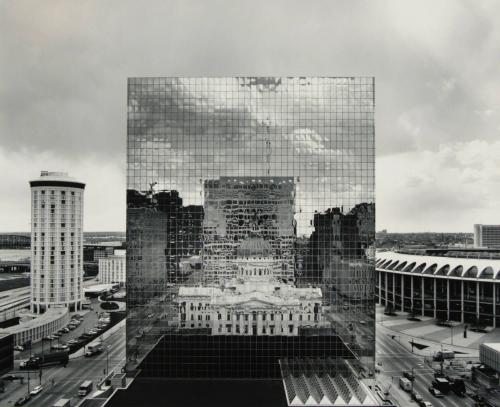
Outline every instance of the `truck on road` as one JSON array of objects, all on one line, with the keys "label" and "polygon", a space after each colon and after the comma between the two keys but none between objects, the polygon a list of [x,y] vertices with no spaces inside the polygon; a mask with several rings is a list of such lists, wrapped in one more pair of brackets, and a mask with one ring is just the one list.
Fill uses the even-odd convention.
[{"label": "truck on road", "polygon": [[459,378],[455,378],[451,383],[450,387],[452,391],[460,397],[465,397],[466,393],[466,388],[463,379]]},{"label": "truck on road", "polygon": [[97,343],[99,344],[88,345],[85,354],[86,357],[90,357],[98,354],[102,352],[103,351],[103,347],[102,343]]},{"label": "truck on road", "polygon": [[399,384],[401,388],[402,389],[407,392],[411,391],[412,389],[412,382],[406,378],[404,377],[400,377],[399,380]]},{"label": "truck on road", "polygon": [[92,390],[93,386],[93,382],[90,380],[85,380],[80,386],[78,392],[79,397],[84,397],[88,395]]},{"label": "truck on road", "polygon": [[432,382],[432,386],[437,389],[442,393],[444,394],[448,394],[450,390],[450,383],[446,378],[440,377],[436,377]]},{"label": "truck on road", "polygon": [[42,366],[47,366],[61,364],[66,366],[69,361],[69,352],[65,351],[56,352],[41,354],[36,354],[26,360],[20,362],[20,368],[25,370],[34,369],[38,369]]}]

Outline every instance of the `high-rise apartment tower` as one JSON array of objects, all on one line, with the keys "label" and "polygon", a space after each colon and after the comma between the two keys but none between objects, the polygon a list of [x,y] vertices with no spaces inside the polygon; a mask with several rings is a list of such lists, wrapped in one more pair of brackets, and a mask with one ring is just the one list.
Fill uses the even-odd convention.
[{"label": "high-rise apartment tower", "polygon": [[31,193],[31,293],[31,312],[42,313],[50,307],[56,305],[65,305],[71,310],[80,309],[83,295],[83,215],[84,193],[85,184],[70,177],[66,173],[42,171],[38,179],[30,181]]}]

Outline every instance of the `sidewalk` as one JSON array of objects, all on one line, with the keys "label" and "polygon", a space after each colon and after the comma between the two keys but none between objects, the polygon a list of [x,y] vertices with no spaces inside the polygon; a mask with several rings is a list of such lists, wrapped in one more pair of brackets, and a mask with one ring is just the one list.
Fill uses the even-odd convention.
[{"label": "sidewalk", "polygon": [[[456,357],[470,358],[475,359],[479,358],[479,350],[475,349],[432,341],[421,337],[408,335],[391,329],[378,323],[377,324],[376,329],[380,331],[385,335],[393,337],[395,341],[409,351],[416,355],[424,357],[431,357],[434,353],[443,349],[447,349],[452,350],[456,353]],[[413,350],[411,343],[412,341],[414,343]]]}]

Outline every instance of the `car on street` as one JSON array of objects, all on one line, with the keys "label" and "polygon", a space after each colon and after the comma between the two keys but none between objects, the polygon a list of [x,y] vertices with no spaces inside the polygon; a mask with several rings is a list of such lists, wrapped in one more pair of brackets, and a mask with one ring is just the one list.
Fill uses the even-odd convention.
[{"label": "car on street", "polygon": [[17,345],[12,348],[16,351],[23,351],[24,349],[22,346],[18,345]]},{"label": "car on street", "polygon": [[432,386],[431,385],[428,389],[430,393],[434,396],[438,398],[440,398],[444,397],[443,393],[434,387]]},{"label": "car on street", "polygon": [[51,335],[56,338],[59,338],[63,335],[57,332]]},{"label": "car on street", "polygon": [[67,325],[67,328],[70,330],[74,330],[76,327],[76,325],[71,323]]},{"label": "car on street", "polygon": [[423,399],[421,395],[416,391],[414,390],[411,394],[412,399],[418,403],[421,403],[419,402],[423,401]]},{"label": "car on street", "polygon": [[21,406],[25,404],[31,399],[31,395],[30,394],[26,394],[28,395],[23,396],[20,398],[15,402],[15,406]]},{"label": "car on street", "polygon": [[44,341],[52,341],[53,339],[51,335],[47,336],[46,336],[41,339]]},{"label": "car on street", "polygon": [[32,397],[33,396],[34,396],[38,394],[43,391],[43,386],[41,385],[36,386],[30,393]]},{"label": "car on street", "polygon": [[415,380],[415,376],[410,372],[409,371],[405,371],[403,374],[404,377],[413,382]]},{"label": "car on street", "polygon": [[61,329],[63,332],[63,333],[67,333],[71,330],[67,327],[65,327]]},{"label": "car on street", "polygon": [[69,340],[66,344],[68,345],[72,345],[75,344],[79,342],[77,339],[73,339]]},{"label": "car on street", "polygon": [[420,407],[433,407],[433,404],[432,403],[428,401],[422,400],[419,404]]}]

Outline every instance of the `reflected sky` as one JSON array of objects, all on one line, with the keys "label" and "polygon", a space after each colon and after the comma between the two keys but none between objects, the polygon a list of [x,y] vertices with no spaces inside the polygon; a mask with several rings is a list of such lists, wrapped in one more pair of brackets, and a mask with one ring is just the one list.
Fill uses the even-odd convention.
[{"label": "reflected sky", "polygon": [[130,78],[128,86],[128,189],[147,191],[150,184],[156,182],[155,190],[177,189],[185,204],[203,205],[203,181],[221,176],[294,176],[296,184],[297,235],[311,234],[312,212],[343,206],[346,211],[358,202],[374,202],[374,78],[274,78]]}]

